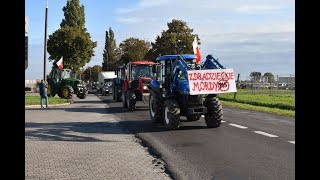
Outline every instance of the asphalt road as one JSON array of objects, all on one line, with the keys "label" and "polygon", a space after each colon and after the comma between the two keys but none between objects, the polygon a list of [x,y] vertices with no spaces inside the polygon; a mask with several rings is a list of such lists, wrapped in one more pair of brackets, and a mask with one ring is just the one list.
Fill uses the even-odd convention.
[{"label": "asphalt road", "polygon": [[134,133],[157,153],[166,163],[169,170],[176,179],[235,179],[239,180],[244,179],[270,179],[274,180],[295,179],[295,122],[293,118],[228,107],[223,107],[224,113],[224,121],[220,127],[211,129],[207,128],[203,118],[198,121],[192,122],[182,122],[182,126],[177,130],[171,131],[166,131],[162,126],[156,126],[151,123],[147,104],[138,101],[136,111],[129,111],[122,107],[122,102],[114,102],[111,95],[107,96],[99,96],[101,100],[110,107],[105,110],[121,118],[121,124],[125,126],[130,132]]}]

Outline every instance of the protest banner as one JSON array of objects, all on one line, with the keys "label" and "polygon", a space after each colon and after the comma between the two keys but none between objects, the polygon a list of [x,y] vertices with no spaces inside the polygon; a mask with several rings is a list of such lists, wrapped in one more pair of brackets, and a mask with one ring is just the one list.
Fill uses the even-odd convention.
[{"label": "protest banner", "polygon": [[234,74],[233,69],[208,69],[206,70],[191,70],[187,71],[188,75],[189,85],[190,91],[190,95],[207,94],[215,94],[224,93],[237,92]]}]

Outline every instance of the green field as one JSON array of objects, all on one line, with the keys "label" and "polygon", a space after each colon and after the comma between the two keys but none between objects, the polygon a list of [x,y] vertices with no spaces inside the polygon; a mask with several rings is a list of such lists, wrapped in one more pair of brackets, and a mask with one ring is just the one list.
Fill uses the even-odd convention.
[{"label": "green field", "polygon": [[247,90],[239,89],[234,100],[234,93],[219,94],[218,96],[220,100],[224,102],[223,104],[235,107],[248,109],[261,111],[273,113],[277,114],[286,115],[293,117],[295,116],[295,97],[294,93],[291,92],[285,93],[285,91],[282,91],[278,93],[276,92],[271,93],[273,94],[268,94],[259,92],[257,93],[253,93],[252,90]]},{"label": "green field", "polygon": [[[40,105],[40,96],[25,96],[25,105]],[[50,104],[61,104],[68,103],[71,101],[69,100],[56,97],[50,97],[49,96],[48,101],[50,107]],[[43,100],[44,105],[45,104],[45,100]]]}]

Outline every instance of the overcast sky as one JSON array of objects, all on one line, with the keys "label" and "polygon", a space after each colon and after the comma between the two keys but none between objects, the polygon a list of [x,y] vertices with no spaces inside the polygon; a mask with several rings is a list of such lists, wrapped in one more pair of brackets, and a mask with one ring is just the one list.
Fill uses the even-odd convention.
[{"label": "overcast sky", "polygon": [[[134,37],[153,42],[157,35],[161,35],[162,30],[167,30],[167,23],[174,19],[183,20],[199,36],[201,43],[200,49],[203,57],[210,53],[226,67],[234,69],[235,73],[240,73],[243,77],[247,76],[253,71],[258,71],[262,73],[269,72],[280,75],[291,75],[295,73],[295,2],[291,0],[227,0],[221,1],[213,0],[117,0],[79,0],[85,6],[86,28],[91,35],[93,41],[97,41],[98,45],[95,49],[95,55],[86,66],[101,65],[103,49],[105,41],[105,32],[110,26],[114,32],[117,44],[130,37]],[[43,73],[45,14],[46,0],[25,0],[25,15],[29,17],[29,66],[26,72],[26,79],[42,79]],[[61,22],[64,17],[62,9],[66,4],[67,0],[48,0],[48,36],[59,28]],[[47,72],[49,73],[52,63],[47,61]]]}]

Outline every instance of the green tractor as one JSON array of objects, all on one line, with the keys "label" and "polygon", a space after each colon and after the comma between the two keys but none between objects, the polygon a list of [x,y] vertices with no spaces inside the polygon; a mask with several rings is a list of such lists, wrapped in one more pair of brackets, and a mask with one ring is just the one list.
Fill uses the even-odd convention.
[{"label": "green tractor", "polygon": [[80,99],[85,99],[87,95],[87,89],[85,85],[83,84],[81,80],[77,79],[71,77],[71,69],[52,69],[50,73],[50,77],[47,80],[48,85],[47,92],[48,97],[53,97],[57,94],[60,98],[71,99],[74,93]]}]

